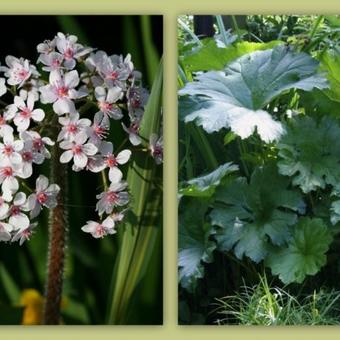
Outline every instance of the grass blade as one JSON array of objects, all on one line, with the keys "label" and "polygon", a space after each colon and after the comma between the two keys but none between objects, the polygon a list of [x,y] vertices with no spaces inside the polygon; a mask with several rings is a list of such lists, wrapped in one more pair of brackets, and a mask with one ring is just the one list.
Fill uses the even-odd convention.
[{"label": "grass blade", "polygon": [[[160,231],[160,227],[156,222],[159,216],[160,208],[161,191],[151,192],[154,187],[153,182],[156,172],[156,166],[154,160],[144,154],[136,155],[135,159],[129,170],[127,180],[129,186],[132,199],[131,206],[131,210],[135,218],[135,222],[127,222],[121,237],[120,249],[113,273],[111,303],[109,307],[107,320],[109,324],[122,324],[127,322],[127,313],[131,298],[134,292],[144,275],[147,268],[154,248],[157,235]],[[142,122],[140,130],[140,134],[143,139],[149,140],[151,133],[158,132],[160,124],[161,114],[162,80],[163,80],[162,66],[161,62],[156,76]]]}]

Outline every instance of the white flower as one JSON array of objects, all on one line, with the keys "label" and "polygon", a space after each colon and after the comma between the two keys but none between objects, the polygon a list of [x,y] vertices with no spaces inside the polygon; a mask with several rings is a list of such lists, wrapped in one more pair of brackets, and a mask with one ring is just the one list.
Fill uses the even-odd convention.
[{"label": "white flower", "polygon": [[86,134],[80,132],[75,138],[74,142],[64,141],[60,143],[60,147],[66,151],[60,156],[60,163],[68,163],[73,157],[75,166],[80,168],[84,168],[87,164],[88,160],[88,156],[93,156],[98,150],[96,146],[90,143],[84,144],[87,138]]},{"label": "white flower", "polygon": [[129,137],[129,141],[130,141],[132,145],[136,146],[140,144],[141,144],[142,141],[139,135],[138,134],[139,130],[139,126],[140,122],[138,121],[133,121],[135,122],[131,122],[130,127],[126,127],[126,126],[123,122],[122,125],[123,129],[128,133]]},{"label": "white flower", "polygon": [[15,96],[14,100],[14,104],[8,106],[6,112],[8,118],[14,117],[14,123],[17,127],[19,132],[27,130],[30,124],[31,119],[36,122],[40,122],[44,119],[45,115],[44,111],[41,109],[34,109],[35,97],[33,93],[28,93],[27,98],[27,104],[25,104],[23,98],[19,96]]},{"label": "white flower", "polygon": [[122,181],[116,182],[110,184],[108,191],[102,193],[96,196],[99,201],[97,202],[96,209],[100,215],[104,213],[110,214],[115,206],[122,206],[126,205],[129,201],[128,193],[123,190],[127,187],[127,183]]},{"label": "white flower", "polygon": [[107,235],[108,234],[114,234],[117,232],[114,228],[115,224],[114,220],[110,217],[107,217],[104,221],[100,223],[92,221],[88,221],[86,225],[81,228],[82,231],[89,233],[95,238],[101,238]]},{"label": "white flower", "polygon": [[48,103],[53,103],[53,110],[58,114],[71,113],[75,112],[75,106],[72,100],[79,98],[84,95],[75,90],[75,88],[79,83],[79,77],[78,72],[74,70],[63,75],[59,71],[55,70],[50,73],[49,80],[49,84],[40,88],[41,96],[41,102],[45,104]]},{"label": "white flower", "polygon": [[61,188],[56,184],[51,184],[50,186],[48,180],[45,176],[41,175],[36,179],[36,191],[28,197],[26,207],[30,212],[30,218],[34,218],[38,216],[43,206],[51,209],[57,207],[57,202],[56,198]]},{"label": "white flower", "polygon": [[11,238],[11,233],[13,230],[13,226],[10,224],[2,222],[0,222],[0,241],[8,242]]},{"label": "white flower", "polygon": [[[48,54],[54,51],[55,49],[56,44],[56,40],[55,38],[52,40],[46,40],[42,43],[39,43],[37,47],[38,54],[39,53],[44,54]],[[39,62],[39,59],[38,60]]]},{"label": "white flower", "polygon": [[[41,164],[45,158],[49,159],[51,157],[50,153],[46,147],[46,145],[50,146],[54,146],[54,142],[48,137],[41,137],[40,134],[34,131],[24,131],[20,133],[20,139],[24,141],[26,148],[32,150],[33,154],[33,162],[37,164]],[[42,158],[40,157],[43,156]]]},{"label": "white flower", "polygon": [[55,52],[51,52],[47,54],[41,54],[38,60],[38,61],[42,62],[45,66],[42,67],[43,70],[49,72],[56,70],[58,70],[62,67],[62,63],[64,59],[64,57],[59,53]]},{"label": "white flower", "polygon": [[0,78],[0,96],[4,95],[7,92],[7,88],[5,82],[6,82],[5,78]]},{"label": "white flower", "polygon": [[82,57],[85,55],[90,53],[94,48],[84,47],[81,44],[77,43],[78,38],[76,36],[72,35],[65,36],[63,33],[59,32],[56,38],[56,46],[57,50],[61,53],[64,59],[64,67],[68,69],[73,69],[76,65],[75,59]]},{"label": "white flower", "polygon": [[163,161],[163,139],[161,136],[158,140],[158,135],[156,134],[151,134],[149,141],[149,147],[151,154],[151,155],[155,160],[156,164],[161,164]]},{"label": "white flower", "polygon": [[109,168],[109,178],[111,182],[119,182],[122,178],[122,173],[120,169],[119,171],[118,165],[122,165],[128,162],[131,155],[131,151],[127,149],[121,151],[115,156],[113,153],[113,144],[109,142],[103,142],[100,146],[99,150],[103,156],[102,161],[97,163],[96,166],[93,166],[92,169],[93,172],[97,172],[101,171],[107,167]]},{"label": "white flower", "polygon": [[101,112],[116,120],[120,119],[124,116],[123,115],[120,109],[115,103],[122,98],[123,94],[122,89],[119,87],[113,87],[109,89],[106,92],[106,89],[100,86],[99,86],[95,88],[95,96],[97,100],[100,111]]},{"label": "white flower", "polygon": [[97,146],[101,144],[102,141],[108,134],[110,126],[109,119],[104,113],[99,111],[95,114],[93,124],[89,127],[86,130],[89,137],[89,142]]},{"label": "white flower", "polygon": [[45,158],[43,154],[39,153],[40,152],[33,151],[33,139],[29,139],[25,141],[23,150],[20,152],[22,159],[22,166],[21,171],[25,178],[27,178],[31,176],[33,171],[32,166],[33,163],[38,164],[42,164]]},{"label": "white flower", "polygon": [[65,140],[73,141],[78,134],[82,132],[85,132],[86,128],[90,126],[91,125],[91,121],[90,120],[85,118],[79,119],[79,114],[77,111],[76,113],[72,113],[67,117],[60,117],[59,119],[59,123],[63,126],[58,136],[57,140],[58,142],[64,139]]},{"label": "white flower", "polygon": [[9,222],[12,226],[13,224],[14,229],[24,229],[28,227],[30,223],[30,222],[26,214],[25,214],[21,211],[27,210],[26,205],[26,197],[25,193],[21,192],[18,192],[15,196],[13,201],[13,205],[10,208],[8,212],[9,218]]},{"label": "white flower", "polygon": [[38,223],[34,223],[25,228],[21,228],[13,237],[11,241],[12,242],[19,241],[19,245],[21,246],[26,240],[29,240],[33,233],[33,229],[36,228],[37,224]]},{"label": "white flower", "polygon": [[1,67],[1,71],[5,71],[5,76],[9,78],[7,81],[9,85],[18,85],[20,87],[29,79],[31,75],[40,75],[36,70],[35,66],[31,65],[27,59],[19,58],[21,59],[11,56],[6,56],[5,60],[8,67]]},{"label": "white flower", "polygon": [[21,175],[20,171],[21,169],[20,164],[12,164],[5,162],[4,163],[0,168],[0,184],[2,184],[2,188],[3,194],[6,198],[11,199],[11,196],[18,190],[19,186],[19,184],[16,178],[16,176],[17,176]]},{"label": "white flower", "polygon": [[14,137],[12,133],[6,133],[3,138],[3,143],[0,143],[0,164],[4,161],[8,161],[12,164],[20,164],[22,160],[22,158],[19,152],[23,149],[24,144],[23,141],[19,140],[14,140]]},{"label": "white flower", "polygon": [[7,134],[13,133],[13,128],[9,125],[7,123],[8,119],[9,120],[6,116],[6,112],[5,111],[3,115],[0,114],[0,136],[2,137]]},{"label": "white flower", "polygon": [[21,88],[19,92],[19,96],[24,100],[27,100],[29,94],[33,95],[34,101],[38,101],[40,97],[40,95],[39,91],[40,87],[44,85],[44,82],[40,79],[30,79],[28,83],[26,84],[24,88]]},{"label": "white flower", "polygon": [[[109,57],[104,51],[97,51],[96,53],[91,55],[86,61],[87,67],[91,70],[96,70],[101,78],[109,88],[117,86],[125,90],[126,86],[126,81],[132,73],[133,65],[130,59],[130,55],[127,56],[123,62],[122,56],[113,55]],[[99,85],[98,79],[94,84],[96,83]]]},{"label": "white flower", "polygon": [[140,119],[144,112],[144,107],[146,104],[148,100],[149,94],[147,90],[142,87],[138,86],[131,86],[128,90],[126,95],[128,100],[128,107],[129,113],[132,118],[136,118],[138,117]]},{"label": "white flower", "polygon": [[10,197],[0,196],[0,220],[6,217],[9,210],[9,204],[6,202],[10,202],[12,197]]}]

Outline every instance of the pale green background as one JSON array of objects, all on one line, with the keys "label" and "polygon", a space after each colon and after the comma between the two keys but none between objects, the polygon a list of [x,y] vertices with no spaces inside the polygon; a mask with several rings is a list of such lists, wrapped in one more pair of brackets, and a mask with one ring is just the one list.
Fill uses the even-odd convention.
[{"label": "pale green background", "polygon": [[[6,340],[16,340],[20,339],[33,340],[73,339],[78,340],[96,339],[172,340],[193,339],[198,340],[231,339],[274,340],[287,339],[291,340],[300,339],[340,339],[340,328],[334,327],[281,327],[273,328],[257,327],[177,326],[177,208],[176,201],[177,179],[177,116],[176,75],[177,71],[176,58],[176,17],[180,14],[275,14],[283,13],[306,14],[340,14],[340,1],[321,0],[317,1],[307,0],[286,0],[282,1],[246,0],[137,0],[25,0],[18,1],[10,0],[1,0],[0,7],[0,14],[160,14],[164,14],[164,65],[165,69],[164,94],[164,130],[165,137],[164,188],[165,193],[164,200],[164,326],[132,326],[128,327],[118,326],[86,326],[82,327],[74,326],[32,326],[4,327],[0,328],[0,338]],[[1,35],[7,32],[0,32],[0,49],[1,47]],[[20,22],[13,22],[13,25],[20,25]]]}]

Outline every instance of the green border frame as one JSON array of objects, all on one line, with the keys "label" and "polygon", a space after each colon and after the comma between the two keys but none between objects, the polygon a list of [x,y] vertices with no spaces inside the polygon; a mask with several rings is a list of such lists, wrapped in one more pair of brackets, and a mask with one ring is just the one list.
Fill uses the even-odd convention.
[{"label": "green border frame", "polygon": [[84,340],[96,338],[101,339],[167,340],[174,339],[178,340],[192,338],[196,340],[237,338],[237,340],[249,339],[256,340],[296,338],[313,340],[322,337],[329,339],[340,339],[340,328],[328,326],[322,327],[278,327],[274,328],[229,326],[224,327],[212,326],[177,326],[177,203],[176,199],[177,187],[177,151],[177,100],[176,87],[177,76],[176,17],[180,14],[243,14],[260,13],[264,14],[283,13],[310,14],[340,14],[340,2],[326,0],[315,2],[308,0],[287,0],[283,1],[263,0],[245,0],[241,1],[221,0],[127,0],[123,1],[113,0],[59,0],[55,1],[47,0],[14,0],[0,2],[0,14],[159,14],[164,15],[164,133],[165,149],[164,172],[164,326],[14,326],[4,326],[0,328],[1,339],[16,340],[24,336],[28,340],[45,340],[77,338]]}]

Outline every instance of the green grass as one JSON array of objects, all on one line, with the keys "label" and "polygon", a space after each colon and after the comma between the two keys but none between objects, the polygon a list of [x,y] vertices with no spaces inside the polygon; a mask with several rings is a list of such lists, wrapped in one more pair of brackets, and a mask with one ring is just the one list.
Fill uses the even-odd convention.
[{"label": "green grass", "polygon": [[231,324],[272,326],[279,325],[340,325],[340,292],[331,290],[331,291],[320,289],[319,291],[304,297],[296,297],[292,295],[285,289],[269,285],[265,276],[260,278],[260,282],[256,285],[252,287],[244,286],[235,295],[217,299],[217,307],[215,311],[218,316],[215,322],[220,325]]}]

